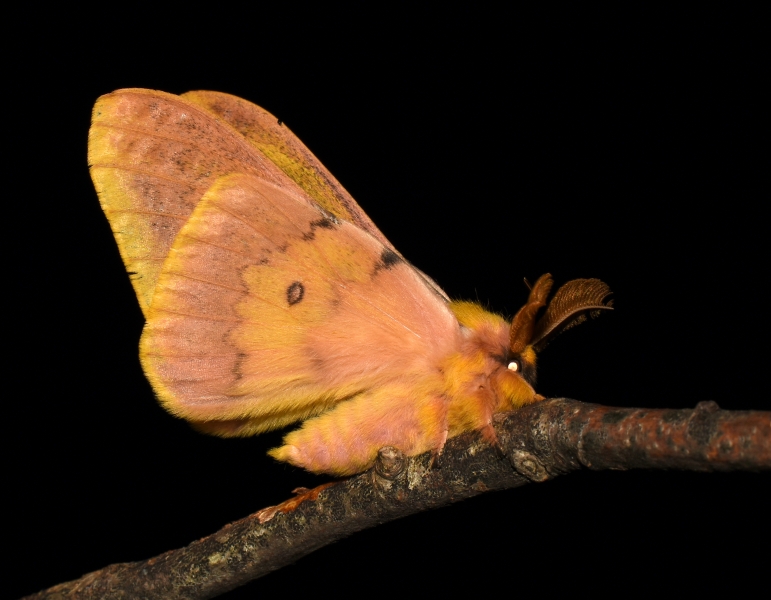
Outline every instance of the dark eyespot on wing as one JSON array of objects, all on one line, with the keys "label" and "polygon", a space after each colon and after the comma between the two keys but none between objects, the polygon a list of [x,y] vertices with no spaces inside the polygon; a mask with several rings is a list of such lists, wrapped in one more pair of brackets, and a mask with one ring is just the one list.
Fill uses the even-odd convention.
[{"label": "dark eyespot on wing", "polygon": [[304,286],[299,282],[294,282],[290,284],[286,291],[287,301],[290,306],[294,305],[298,303],[303,299],[304,295]]}]

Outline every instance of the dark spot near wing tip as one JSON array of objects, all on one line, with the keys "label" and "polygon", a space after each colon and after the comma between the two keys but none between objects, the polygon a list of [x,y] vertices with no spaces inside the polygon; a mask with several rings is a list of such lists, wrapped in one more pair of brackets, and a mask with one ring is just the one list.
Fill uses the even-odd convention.
[{"label": "dark spot near wing tip", "polygon": [[283,125],[283,121],[280,119],[278,119],[277,122],[278,125],[281,126]]},{"label": "dark spot near wing tip", "polygon": [[381,253],[379,262],[375,266],[374,270],[372,274],[375,275],[381,270],[387,270],[403,261],[401,257],[393,251],[387,248],[384,248]]},{"label": "dark spot near wing tip", "polygon": [[384,248],[381,254],[380,258],[380,262],[376,265],[375,269],[375,273],[383,269],[389,269],[395,265],[400,263],[403,259],[397,254],[388,248]]},{"label": "dark spot near wing tip", "polygon": [[304,295],[304,287],[301,282],[294,282],[288,287],[286,292],[287,296],[287,301],[290,306],[294,305],[298,303],[303,299]]}]

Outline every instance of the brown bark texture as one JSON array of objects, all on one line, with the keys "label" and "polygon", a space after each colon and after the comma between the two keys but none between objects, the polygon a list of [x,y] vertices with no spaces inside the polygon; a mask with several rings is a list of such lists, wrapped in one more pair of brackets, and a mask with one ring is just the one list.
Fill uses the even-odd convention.
[{"label": "brown bark texture", "polygon": [[209,599],[291,563],[325,545],[372,526],[432,508],[436,508],[486,492],[540,482],[577,470],[675,469],[701,471],[771,470],[771,411],[723,411],[713,402],[702,402],[694,409],[637,409],[615,408],[564,399],[550,399],[514,412],[497,415],[495,423],[499,444],[496,448],[471,433],[450,440],[437,464],[429,454],[407,458],[394,448],[382,448],[375,468],[333,485],[323,486],[284,504],[255,513],[181,549],[143,561],[113,565],[26,597],[32,599]]}]

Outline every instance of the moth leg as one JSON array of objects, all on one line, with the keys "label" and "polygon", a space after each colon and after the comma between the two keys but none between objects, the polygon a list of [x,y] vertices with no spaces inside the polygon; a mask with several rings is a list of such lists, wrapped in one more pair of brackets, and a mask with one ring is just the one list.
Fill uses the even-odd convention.
[{"label": "moth leg", "polygon": [[499,458],[505,457],[505,453],[503,448],[501,445],[491,421],[479,430],[482,436],[495,450]]},{"label": "moth leg", "polygon": [[448,430],[445,428],[441,436],[438,447],[431,450],[431,454],[429,464],[427,470],[436,469],[441,468],[440,458],[442,454],[448,438]]},{"label": "moth leg", "polygon": [[265,523],[273,518],[276,514],[293,512],[301,504],[306,501],[315,501],[323,490],[339,482],[329,482],[312,489],[302,488],[296,488],[293,492],[295,496],[275,506],[269,506],[257,512],[256,515],[260,523]]},{"label": "moth leg", "polygon": [[[501,452],[501,448],[493,423],[496,410],[500,405],[500,401],[486,380],[473,382],[473,392],[467,395],[456,397],[450,405],[449,416],[453,431],[478,431],[484,440]],[[529,385],[522,380],[522,383],[530,389]]]}]

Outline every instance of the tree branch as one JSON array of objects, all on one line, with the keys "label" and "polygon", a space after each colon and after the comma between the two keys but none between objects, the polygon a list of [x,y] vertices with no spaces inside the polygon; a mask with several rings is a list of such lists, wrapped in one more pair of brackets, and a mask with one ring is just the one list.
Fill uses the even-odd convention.
[{"label": "tree branch", "polygon": [[361,530],[420,511],[436,508],[486,492],[539,482],[580,469],[676,469],[702,471],[771,470],[771,411],[723,411],[713,402],[703,402],[691,410],[613,408],[566,399],[551,399],[496,417],[495,426],[500,445],[496,449],[471,433],[449,440],[437,468],[428,454],[406,459],[396,448],[383,448],[373,469],[331,486],[322,486],[279,505],[255,513],[187,546],[144,561],[116,564],[27,597],[38,599],[48,598],[93,599],[99,598],[194,599],[211,598],[293,562],[319,548]]}]

